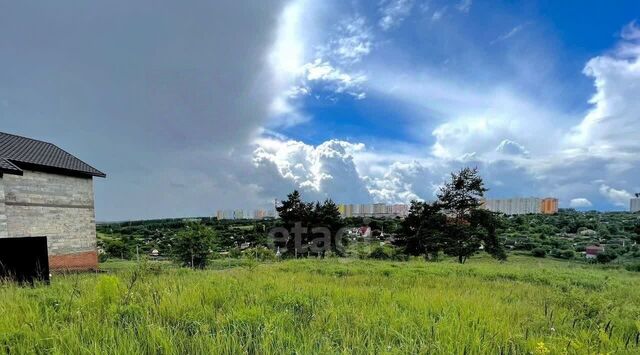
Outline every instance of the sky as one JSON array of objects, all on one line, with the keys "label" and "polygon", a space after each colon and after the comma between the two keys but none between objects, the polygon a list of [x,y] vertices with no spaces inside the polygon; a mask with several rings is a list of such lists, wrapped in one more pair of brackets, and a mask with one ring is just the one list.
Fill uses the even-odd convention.
[{"label": "sky", "polygon": [[29,2],[0,0],[0,131],[51,141],[109,175],[106,179],[95,178],[96,218],[100,221],[214,215],[217,209],[255,209],[273,207],[273,201],[298,188],[306,200],[332,199],[339,203],[406,203],[414,199],[431,200],[450,173],[466,166],[478,167],[488,188],[487,198],[558,197],[561,207],[585,210],[628,210],[631,196],[640,189],[640,2],[633,0],[606,1],[366,0],[159,1],[143,0]]}]

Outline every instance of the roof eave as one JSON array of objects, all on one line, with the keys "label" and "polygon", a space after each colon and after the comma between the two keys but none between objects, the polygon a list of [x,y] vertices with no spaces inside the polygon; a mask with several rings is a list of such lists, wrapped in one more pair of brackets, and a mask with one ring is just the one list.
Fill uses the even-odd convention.
[{"label": "roof eave", "polygon": [[[19,165],[18,167],[22,170],[30,170],[63,175],[69,176],[84,177],[89,178],[93,177],[97,177],[106,178],[106,174],[96,170],[94,172],[69,169],[38,164],[21,162],[14,161],[15,164]],[[19,175],[23,175],[21,172]]]}]

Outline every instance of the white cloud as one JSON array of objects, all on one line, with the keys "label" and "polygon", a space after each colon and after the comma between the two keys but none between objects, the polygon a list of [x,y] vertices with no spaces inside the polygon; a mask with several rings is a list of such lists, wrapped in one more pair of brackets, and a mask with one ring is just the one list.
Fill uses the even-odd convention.
[{"label": "white cloud", "polygon": [[262,139],[256,142],[257,146],[253,154],[253,161],[256,172],[255,177],[263,182],[261,186],[270,194],[280,196],[294,188],[302,190],[308,199],[317,199],[332,198],[337,201],[351,202],[367,202],[372,199],[365,185],[364,179],[359,175],[352,156],[366,147],[362,144],[353,144],[348,142],[335,140],[327,141],[315,147],[298,141],[271,139]]},{"label": "white cloud", "polygon": [[623,39],[633,41],[631,40],[636,40],[640,39],[640,29],[637,25],[636,21],[633,21],[623,28],[622,33],[621,31],[621,36]]},{"label": "white cloud", "polygon": [[343,72],[339,69],[334,67],[328,62],[324,62],[320,59],[316,59],[315,61],[306,64],[302,67],[304,74],[304,79],[310,83],[317,82],[321,83],[325,87],[336,93],[347,93],[359,99],[364,98],[365,94],[362,90],[362,85],[368,78],[363,74],[351,74]]},{"label": "white cloud", "polygon": [[432,21],[437,21],[441,19],[445,14],[447,10],[447,6],[443,7],[438,10],[434,11],[434,12],[432,15]]},{"label": "white cloud", "polygon": [[523,30],[523,29],[531,24],[530,22],[526,22],[528,23],[521,24],[514,27],[509,31],[497,37],[497,38],[490,42],[490,44],[494,44],[498,42],[504,41],[516,35]]},{"label": "white cloud", "polygon": [[609,200],[613,203],[618,206],[628,206],[629,202],[632,197],[631,193],[630,193],[623,189],[616,189],[604,184],[600,186],[599,192]]},{"label": "white cloud", "polygon": [[461,0],[457,6],[456,7],[458,10],[464,13],[468,13],[470,11],[472,4],[472,0]]},{"label": "white cloud", "polygon": [[632,24],[627,27],[625,38],[637,40],[622,42],[620,47],[625,49],[624,53],[618,51],[608,55],[595,57],[588,62],[584,69],[585,74],[594,79],[596,92],[589,102],[594,105],[582,121],[569,135],[567,144],[570,148],[579,149],[584,153],[615,158],[628,154],[637,154],[640,150],[640,119],[638,119],[640,112],[640,50],[640,38],[633,37],[635,32],[640,32],[636,26]]},{"label": "white cloud", "polygon": [[294,0],[285,7],[280,16],[275,41],[271,47],[268,59],[272,73],[274,98],[271,104],[270,128],[289,127],[311,120],[310,115],[301,113],[298,99],[315,93],[318,98],[335,100],[343,93],[358,100],[367,98],[363,86],[367,79],[366,75],[361,72],[351,70],[352,66],[358,63],[371,52],[373,45],[373,36],[364,16],[355,15],[346,17],[332,31],[323,31],[318,24],[323,22],[327,16],[336,16],[330,2],[315,2],[308,0]]},{"label": "white cloud", "polygon": [[410,14],[414,4],[413,0],[382,0],[380,3],[379,12],[381,17],[378,23],[381,28],[385,31],[389,30],[399,25]]},{"label": "white cloud", "polygon": [[435,172],[425,164],[415,160],[404,162],[400,161],[392,163],[384,173],[377,176],[372,176],[367,179],[369,190],[375,201],[390,203],[408,203],[413,200],[434,200],[438,185],[434,182],[440,180],[435,176]]},{"label": "white cloud", "polygon": [[569,206],[572,208],[587,208],[592,206],[592,204],[588,199],[584,198],[573,198],[575,199],[571,199]]},{"label": "white cloud", "polygon": [[[632,23],[622,31],[623,40],[613,52],[592,59],[585,66],[585,74],[594,79],[596,93],[590,102],[594,105],[583,118],[565,114],[550,101],[529,95],[516,82],[496,82],[481,84],[456,73],[438,71],[434,68],[403,68],[388,63],[366,66],[368,76],[353,71],[351,66],[370,54],[373,47],[372,36],[364,21],[355,16],[351,26],[339,25],[338,35],[331,38],[314,59],[299,67],[297,85],[287,93],[291,97],[309,95],[314,91],[325,90],[360,97],[365,95],[364,87],[397,102],[411,112],[410,133],[424,146],[407,155],[391,151],[375,151],[362,146],[359,150],[341,151],[344,141],[331,141],[315,146],[278,139],[280,149],[256,151],[256,167],[276,182],[273,186],[299,187],[316,196],[330,196],[345,203],[353,198],[390,202],[407,201],[414,198],[430,199],[445,174],[464,165],[478,165],[490,185],[500,187],[491,193],[503,196],[534,195],[560,197],[562,206],[603,205],[604,200],[616,206],[626,206],[630,191],[637,189],[637,177],[640,172],[640,106],[640,76],[638,28]],[[495,40],[506,40],[518,34],[529,22],[515,27]],[[343,181],[349,181],[359,193],[352,197]],[[392,21],[383,27],[383,17],[379,25],[387,30],[398,23]],[[447,8],[442,8],[434,16],[439,19]],[[386,6],[410,3],[382,2]],[[539,85],[550,86],[554,82],[540,81]]]},{"label": "white cloud", "polygon": [[496,151],[504,154],[511,155],[515,155],[528,156],[529,154],[525,147],[518,143],[507,139],[505,139],[500,143],[496,149]]},{"label": "white cloud", "polygon": [[351,65],[359,62],[371,52],[373,45],[373,34],[367,24],[366,18],[362,16],[357,15],[346,19],[339,24],[336,35],[329,39],[327,45],[320,46],[317,55],[319,56],[332,58],[344,65]]}]

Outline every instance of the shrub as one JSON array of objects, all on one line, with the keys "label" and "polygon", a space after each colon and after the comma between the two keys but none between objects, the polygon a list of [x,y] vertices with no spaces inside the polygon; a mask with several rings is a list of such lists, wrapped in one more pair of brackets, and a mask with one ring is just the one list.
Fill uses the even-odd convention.
[{"label": "shrub", "polygon": [[193,223],[179,233],[174,243],[173,249],[175,259],[183,265],[201,269],[205,268],[208,262],[210,251],[213,246],[214,234],[213,230],[199,223]]},{"label": "shrub", "polygon": [[546,256],[546,252],[544,249],[540,248],[534,248],[531,253],[533,257],[543,258]]},{"label": "shrub", "polygon": [[614,252],[606,251],[608,252],[601,253],[597,255],[596,260],[599,263],[605,264],[610,262],[617,258],[617,254],[613,253]]},{"label": "shrub", "polygon": [[105,253],[99,253],[98,256],[98,260],[101,264],[102,263],[106,262],[109,258],[109,256]]},{"label": "shrub", "polygon": [[630,264],[626,265],[625,268],[626,270],[636,272],[640,272],[640,262],[632,264]]},{"label": "shrub", "polygon": [[572,250],[563,250],[560,255],[561,255],[562,258],[567,259],[571,259],[575,257],[575,252]]},{"label": "shrub", "polygon": [[552,256],[556,258],[566,259],[570,259],[574,258],[575,254],[573,250],[565,250],[555,249],[551,252],[551,256]]},{"label": "shrub", "polygon": [[131,258],[132,253],[130,249],[122,240],[118,239],[107,239],[102,242],[104,250],[108,257],[116,258],[129,259]]},{"label": "shrub", "polygon": [[272,250],[265,247],[258,247],[245,250],[243,254],[246,258],[251,259],[255,259],[261,261],[272,261],[277,259],[275,254]]},{"label": "shrub", "polygon": [[368,256],[369,258],[383,260],[388,260],[393,258],[394,254],[394,250],[390,247],[380,246],[376,246]]}]

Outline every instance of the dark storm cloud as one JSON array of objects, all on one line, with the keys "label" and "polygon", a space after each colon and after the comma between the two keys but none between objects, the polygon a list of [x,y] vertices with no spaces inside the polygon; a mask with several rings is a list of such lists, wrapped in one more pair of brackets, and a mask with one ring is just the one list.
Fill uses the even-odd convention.
[{"label": "dark storm cloud", "polygon": [[272,42],[282,1],[212,1],[58,1],[54,2],[0,1],[0,130],[55,142],[108,173],[108,180],[96,184],[97,219],[111,219],[213,213],[213,209],[248,197],[251,191],[235,182],[230,172],[243,170],[237,150],[242,148],[265,120],[271,97],[270,77],[265,67],[266,52]]}]

